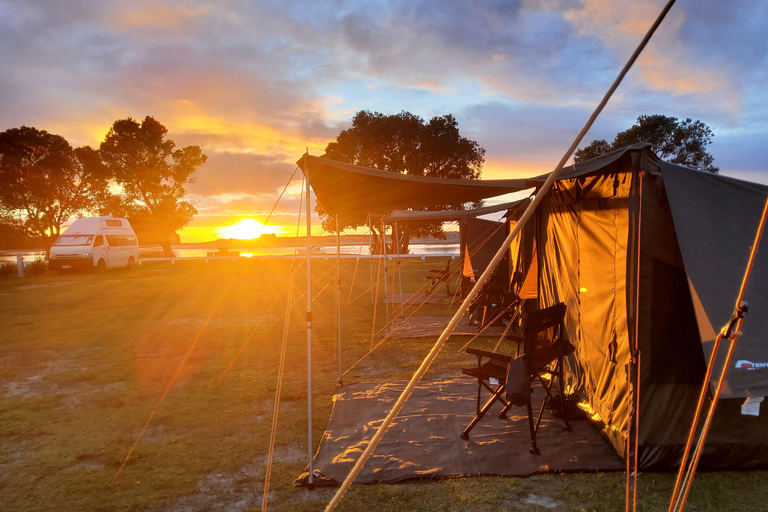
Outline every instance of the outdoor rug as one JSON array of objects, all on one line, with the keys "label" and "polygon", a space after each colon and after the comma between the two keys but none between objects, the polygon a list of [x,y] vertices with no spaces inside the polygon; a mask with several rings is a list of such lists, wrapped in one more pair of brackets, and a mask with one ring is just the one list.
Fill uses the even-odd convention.
[{"label": "outdoor rug", "polygon": [[[439,337],[451,319],[451,316],[413,316],[406,319],[404,323],[398,323],[395,320],[394,327],[395,332],[391,336],[398,338],[408,338]],[[466,316],[460,320],[455,329],[452,335],[474,336],[478,333],[477,326],[469,326]],[[492,325],[488,327],[483,331],[482,336],[493,337],[499,337],[504,331],[504,327]]]},{"label": "outdoor rug", "polygon": [[[393,483],[416,478],[440,478],[483,475],[522,476],[553,472],[621,471],[625,464],[613,449],[585,419],[571,421],[572,432],[562,430],[562,421],[545,411],[537,438],[540,455],[529,454],[530,438],[525,407],[512,407],[506,420],[496,417],[502,405],[497,404],[471,432],[469,440],[462,440],[459,435],[474,416],[477,384],[472,378],[459,377],[447,380],[423,382],[418,386],[356,479],[357,483]],[[319,473],[318,484],[339,485],[346,477],[406,385],[405,381],[378,383],[362,383],[345,386],[334,397],[334,405],[330,421],[314,458],[313,469]],[[543,391],[539,386],[534,393],[534,410],[541,402]]]}]

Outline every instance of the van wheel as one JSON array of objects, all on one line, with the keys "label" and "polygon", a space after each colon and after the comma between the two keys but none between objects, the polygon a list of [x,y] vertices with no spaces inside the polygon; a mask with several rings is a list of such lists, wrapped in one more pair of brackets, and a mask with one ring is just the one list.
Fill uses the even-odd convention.
[{"label": "van wheel", "polygon": [[103,273],[106,269],[106,264],[104,260],[103,259],[99,259],[96,269],[97,273]]},{"label": "van wheel", "polygon": [[135,260],[133,256],[130,256],[126,267],[128,270],[132,270],[134,268],[135,264]]}]

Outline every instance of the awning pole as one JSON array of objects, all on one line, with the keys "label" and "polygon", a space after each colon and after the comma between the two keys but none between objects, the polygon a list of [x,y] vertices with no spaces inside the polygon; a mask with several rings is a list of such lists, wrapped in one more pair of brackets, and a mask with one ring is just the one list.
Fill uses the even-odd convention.
[{"label": "awning pole", "polygon": [[374,244],[372,222],[369,213],[368,217],[369,239],[369,285],[371,305],[375,304],[374,303],[373,278],[373,254]]},{"label": "awning pole", "polygon": [[384,223],[382,217],[381,224],[381,229],[382,247],[384,262],[384,284],[385,300],[386,322],[385,326],[389,326],[390,320],[390,314],[389,309],[390,303],[388,291],[388,265],[387,261],[386,240],[386,226]]},{"label": "awning pole", "polygon": [[339,216],[336,214],[337,246],[337,262],[336,269],[337,291],[336,297],[337,317],[338,356],[338,384],[342,385],[342,345],[341,341],[342,337],[341,330],[341,280],[340,273],[341,269],[340,246],[340,233]]},{"label": "awning pole", "polygon": [[394,225],[394,231],[396,238],[394,243],[396,248],[397,260],[397,269],[399,284],[399,289],[401,310],[400,314],[401,318],[404,318],[404,301],[402,287],[402,275],[400,253],[399,243],[400,241],[400,233],[398,229],[398,225],[396,222]]},{"label": "awning pole", "polygon": [[306,260],[307,276],[307,310],[306,314],[307,326],[307,375],[308,429],[308,485],[313,487],[313,421],[312,398],[312,317],[311,308],[312,304],[311,287],[311,209],[309,172],[306,162],[306,155],[305,158],[306,202],[306,252],[307,256]]}]

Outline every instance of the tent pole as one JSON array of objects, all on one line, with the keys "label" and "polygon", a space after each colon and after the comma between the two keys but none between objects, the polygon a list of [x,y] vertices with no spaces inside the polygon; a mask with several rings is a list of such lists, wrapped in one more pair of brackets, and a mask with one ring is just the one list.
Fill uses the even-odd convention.
[{"label": "tent pole", "polygon": [[337,291],[336,297],[337,315],[337,326],[338,348],[338,384],[342,385],[342,360],[341,329],[341,279],[340,274],[341,268],[340,264],[341,260],[340,255],[340,237],[339,216],[336,214],[337,246],[337,262],[336,269]]},{"label": "tent pole", "polygon": [[396,234],[396,239],[394,243],[396,248],[397,260],[397,270],[399,283],[400,305],[401,303],[400,313],[400,317],[404,319],[404,303],[402,287],[402,275],[400,254],[399,249],[400,235],[397,222],[394,225],[394,231]]},{"label": "tent pole", "polygon": [[310,186],[309,171],[307,165],[305,156],[306,201],[305,205],[306,211],[306,250],[307,256],[306,260],[307,276],[307,371],[308,419],[308,486],[313,487],[313,443],[312,439],[313,433],[312,388],[312,317],[311,308],[312,304],[311,289],[311,215]]},{"label": "tent pole", "polygon": [[369,213],[368,217],[369,239],[369,285],[371,305],[375,304],[374,303],[373,278],[373,235],[372,222]]},{"label": "tent pole", "polygon": [[386,227],[383,221],[383,216],[381,221],[382,239],[382,247],[384,262],[384,284],[385,300],[386,322],[385,326],[389,326],[390,321],[389,312],[390,303],[388,291],[388,265],[387,261],[386,238]]}]

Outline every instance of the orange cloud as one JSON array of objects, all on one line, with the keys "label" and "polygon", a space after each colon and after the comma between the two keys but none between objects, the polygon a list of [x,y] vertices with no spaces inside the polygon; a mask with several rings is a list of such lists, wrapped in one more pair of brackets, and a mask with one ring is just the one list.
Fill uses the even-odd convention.
[{"label": "orange cloud", "polygon": [[181,25],[188,19],[207,15],[211,10],[206,6],[191,8],[179,5],[166,5],[153,1],[135,1],[121,5],[126,5],[125,11],[116,13],[116,20],[119,27],[128,29],[150,27],[176,27]]}]

